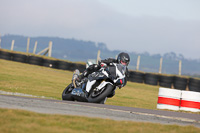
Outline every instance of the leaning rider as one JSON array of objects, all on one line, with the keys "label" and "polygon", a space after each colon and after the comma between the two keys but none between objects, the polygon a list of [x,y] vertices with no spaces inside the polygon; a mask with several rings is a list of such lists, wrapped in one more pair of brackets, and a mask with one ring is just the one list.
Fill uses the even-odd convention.
[{"label": "leaning rider", "polygon": [[[75,79],[75,82],[78,83],[82,81],[82,79],[83,79],[89,75],[90,74],[94,72],[99,70],[102,67],[106,68],[107,66],[111,67],[113,66],[113,62],[114,63],[120,64],[127,67],[130,61],[130,58],[128,54],[124,52],[123,52],[119,54],[117,58],[118,59],[109,58],[104,60],[100,60],[102,61],[98,64],[95,64],[91,65],[80,75]],[[128,76],[128,68],[126,71],[126,79]],[[112,69],[110,72],[112,76]],[[114,73],[113,75],[115,75]]]}]

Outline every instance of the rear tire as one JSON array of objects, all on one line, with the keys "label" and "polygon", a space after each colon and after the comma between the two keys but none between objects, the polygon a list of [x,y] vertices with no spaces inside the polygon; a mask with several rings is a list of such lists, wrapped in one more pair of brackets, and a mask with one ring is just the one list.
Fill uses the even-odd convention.
[{"label": "rear tire", "polygon": [[93,90],[92,92],[87,99],[89,101],[87,102],[94,103],[102,103],[102,101],[104,101],[106,97],[110,94],[111,94],[114,89],[114,87],[112,85],[108,84],[105,89],[101,92],[101,94],[95,97],[92,97],[92,95],[94,92]]},{"label": "rear tire", "polygon": [[72,84],[71,84],[67,86],[64,90],[62,94],[62,100],[74,101],[74,97],[73,99],[71,92],[74,88],[72,88]]},{"label": "rear tire", "polygon": [[100,102],[98,103],[101,104],[105,104],[105,103],[107,99],[107,97],[105,98]]}]

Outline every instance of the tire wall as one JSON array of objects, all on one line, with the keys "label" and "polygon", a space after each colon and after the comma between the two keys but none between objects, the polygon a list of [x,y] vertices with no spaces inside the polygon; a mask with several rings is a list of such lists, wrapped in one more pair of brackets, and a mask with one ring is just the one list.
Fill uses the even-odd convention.
[{"label": "tire wall", "polygon": [[168,88],[172,88],[173,80],[174,82],[174,77],[172,76],[164,75],[160,75],[159,78],[159,86]]},{"label": "tire wall", "polygon": [[145,73],[144,76],[144,82],[145,84],[154,85],[158,85],[159,75],[151,73]]},{"label": "tire wall", "polygon": [[48,59],[43,59],[43,66],[53,68],[58,68],[58,66],[57,61]]},{"label": "tire wall", "polygon": [[175,76],[174,79],[174,83],[173,84],[175,89],[184,90],[186,90],[186,88],[188,84],[188,79],[186,78]]},{"label": "tire wall", "polygon": [[0,59],[11,60],[12,60],[12,53],[11,52],[7,52],[3,51],[0,50]]},{"label": "tire wall", "polygon": [[30,64],[37,65],[38,65],[42,66],[43,64],[44,59],[42,57],[34,56],[28,56],[27,62]]},{"label": "tire wall", "polygon": [[[137,71],[129,71],[129,74],[128,81],[139,83],[143,83],[151,85],[158,85],[162,87],[169,88],[174,88],[180,90],[187,90],[187,88],[191,91],[200,92],[200,79],[196,78],[189,78],[178,76],[173,76],[165,74],[148,73]],[[79,69],[82,73],[86,68],[85,64],[76,63],[72,62],[68,62],[63,60],[55,59],[47,59],[40,56],[30,55],[25,54],[27,53],[17,53],[13,51],[9,51],[1,50],[0,48],[0,59],[10,60],[19,62],[23,63],[27,63],[31,64],[36,65],[58,69],[65,70],[74,71],[75,69]]]},{"label": "tire wall", "polygon": [[140,83],[144,83],[144,73],[143,72],[131,71],[129,73],[128,81]]},{"label": "tire wall", "polygon": [[189,78],[188,83],[188,87],[190,91],[200,92],[200,80],[198,79],[193,78]]},{"label": "tire wall", "polygon": [[12,55],[12,60],[15,61],[25,63],[27,63],[28,56],[26,55],[14,53]]},{"label": "tire wall", "polygon": [[10,60],[23,63],[27,63],[29,64],[42,66],[47,67],[58,69],[73,71],[76,69],[79,69],[82,73],[86,68],[84,64],[75,63],[69,62],[63,60],[55,59],[50,59],[44,58],[41,56],[30,55],[26,55],[26,52],[25,54],[12,51],[10,52],[2,50],[0,50],[0,59]]}]

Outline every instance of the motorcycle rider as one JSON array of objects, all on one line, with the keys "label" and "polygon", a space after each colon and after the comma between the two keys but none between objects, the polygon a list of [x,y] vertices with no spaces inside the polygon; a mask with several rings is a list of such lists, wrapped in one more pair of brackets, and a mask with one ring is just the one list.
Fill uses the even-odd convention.
[{"label": "motorcycle rider", "polygon": [[[112,67],[112,66],[114,67],[113,63],[122,64],[120,65],[126,66],[126,74],[125,72],[126,78],[130,75],[128,74],[128,70],[127,66],[129,65],[130,59],[130,55],[129,57],[128,53],[122,52],[119,54],[118,53],[117,59],[109,58],[104,60],[100,60],[102,61],[98,63],[100,64],[96,64],[90,65],[81,75],[77,75],[79,76],[75,79],[75,83],[77,84],[79,83],[86,77],[90,74],[94,72],[99,70],[102,67],[106,68],[107,67],[113,68]],[[113,75],[115,75],[116,71],[115,73],[115,68],[113,69],[109,69],[110,74]],[[120,87],[121,89],[121,87],[125,86],[126,82],[124,85]],[[114,76],[113,76],[113,78],[117,78]],[[127,83],[127,78],[126,81]]]}]

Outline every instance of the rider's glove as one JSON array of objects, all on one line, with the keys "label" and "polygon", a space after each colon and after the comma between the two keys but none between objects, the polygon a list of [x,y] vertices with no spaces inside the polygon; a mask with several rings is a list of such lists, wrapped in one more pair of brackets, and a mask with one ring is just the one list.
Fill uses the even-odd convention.
[{"label": "rider's glove", "polygon": [[115,82],[116,86],[118,86],[120,90],[124,85],[124,80],[122,79],[118,79],[116,83]]},{"label": "rider's glove", "polygon": [[120,90],[123,86],[122,85],[118,85],[118,86]]}]

